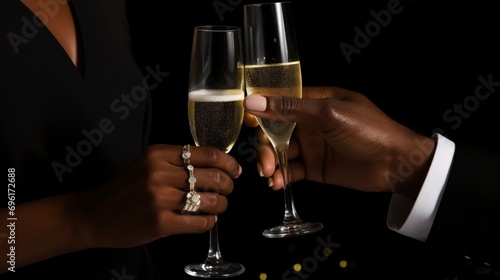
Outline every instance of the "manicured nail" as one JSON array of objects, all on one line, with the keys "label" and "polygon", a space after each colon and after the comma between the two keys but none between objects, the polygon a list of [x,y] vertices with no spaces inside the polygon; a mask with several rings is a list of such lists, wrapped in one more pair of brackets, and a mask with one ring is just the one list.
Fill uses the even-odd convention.
[{"label": "manicured nail", "polygon": [[271,189],[273,186],[273,179],[274,178],[270,177],[268,179],[268,185]]},{"label": "manicured nail", "polygon": [[247,110],[261,112],[265,111],[267,106],[267,100],[265,97],[258,95],[250,95],[245,98],[245,107]]},{"label": "manicured nail", "polygon": [[216,223],[218,219],[218,216],[216,215],[214,217]]},{"label": "manicured nail", "polygon": [[262,170],[262,166],[260,162],[258,162],[257,165],[257,170],[260,176],[263,177],[264,177],[263,171]]}]

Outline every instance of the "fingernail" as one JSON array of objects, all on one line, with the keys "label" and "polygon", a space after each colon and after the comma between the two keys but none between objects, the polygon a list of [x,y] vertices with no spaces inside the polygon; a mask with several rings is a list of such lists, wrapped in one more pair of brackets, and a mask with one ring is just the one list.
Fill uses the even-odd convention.
[{"label": "fingernail", "polygon": [[268,179],[268,185],[271,189],[273,186],[273,179],[274,178],[270,177]]},{"label": "fingernail", "polygon": [[218,216],[216,215],[214,217],[216,223],[218,219]]},{"label": "fingernail", "polygon": [[264,177],[263,171],[262,170],[262,166],[260,162],[258,162],[257,165],[257,170],[260,176],[260,177]]},{"label": "fingernail", "polygon": [[267,104],[267,100],[265,97],[258,95],[250,95],[245,98],[245,108],[251,111],[253,111],[262,112],[266,110]]}]

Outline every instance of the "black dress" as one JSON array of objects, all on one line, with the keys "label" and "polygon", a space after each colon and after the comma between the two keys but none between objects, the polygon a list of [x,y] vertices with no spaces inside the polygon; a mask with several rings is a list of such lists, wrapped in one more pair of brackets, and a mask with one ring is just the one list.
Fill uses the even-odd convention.
[{"label": "black dress", "polygon": [[[70,2],[74,15],[82,53],[82,71],[77,69],[63,48],[43,24],[58,10],[59,1],[49,1],[45,11],[36,16],[18,0],[0,1],[0,88],[1,156],[3,169],[16,168],[16,204],[51,196],[74,192],[101,184],[133,161],[147,144],[150,126],[150,87],[162,81],[156,65],[141,70],[133,58],[124,1],[116,0],[75,0]],[[64,255],[22,268],[17,268],[15,273],[6,272],[0,278],[31,279],[25,275],[41,277],[47,276],[51,279],[121,279],[125,277],[140,279],[139,275],[146,251],[143,247],[127,249],[93,249]]]}]

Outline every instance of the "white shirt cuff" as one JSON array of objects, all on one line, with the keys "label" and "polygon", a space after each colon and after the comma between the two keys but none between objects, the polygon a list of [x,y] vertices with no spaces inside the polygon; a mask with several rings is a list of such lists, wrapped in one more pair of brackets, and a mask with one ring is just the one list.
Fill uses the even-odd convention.
[{"label": "white shirt cuff", "polygon": [[413,200],[398,194],[393,194],[389,207],[387,219],[387,224],[389,228],[403,235],[425,242],[430,231],[442,197],[448,177],[455,149],[455,145],[453,142],[441,135],[436,133],[432,136],[437,139],[435,151],[429,170],[416,200]]}]

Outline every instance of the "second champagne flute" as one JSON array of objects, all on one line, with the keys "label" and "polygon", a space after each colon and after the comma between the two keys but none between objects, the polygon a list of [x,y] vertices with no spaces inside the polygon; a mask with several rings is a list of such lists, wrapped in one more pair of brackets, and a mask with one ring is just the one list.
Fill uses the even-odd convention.
[{"label": "second champagne flute", "polygon": [[[188,100],[188,108],[189,122],[191,133],[197,146],[208,146],[215,147],[227,153],[231,150],[239,135],[243,120],[244,112],[243,106],[244,92],[244,83],[243,74],[244,70],[240,28],[231,26],[197,26],[194,31],[191,61]],[[219,248],[218,221],[210,231],[209,250],[205,262],[185,266],[185,272],[192,276],[206,278],[222,278],[236,276],[242,274],[245,270],[244,266],[238,263],[224,262]]]},{"label": "second champagne flute", "polygon": [[[270,3],[244,5],[245,60],[245,67],[246,89],[248,95],[254,94],[272,96],[280,95],[302,98],[302,82],[299,55],[292,18],[291,4],[287,2]],[[278,157],[279,167],[283,176],[285,209],[283,222],[279,225],[262,231],[264,236],[270,238],[277,238],[295,236],[317,232],[323,228],[322,223],[302,221],[296,211],[288,175],[288,149],[290,139],[296,123],[281,121],[273,121],[265,119],[257,118],[259,124],[270,140]]]}]

